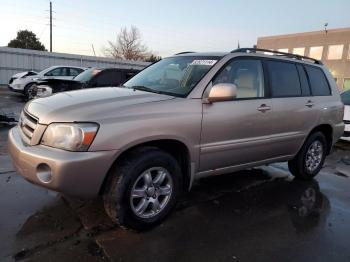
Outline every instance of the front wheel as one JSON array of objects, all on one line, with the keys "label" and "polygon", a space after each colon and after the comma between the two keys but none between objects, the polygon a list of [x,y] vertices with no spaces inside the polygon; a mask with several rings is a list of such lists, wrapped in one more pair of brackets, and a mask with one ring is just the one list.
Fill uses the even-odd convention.
[{"label": "front wheel", "polygon": [[153,147],[135,149],[117,164],[109,179],[107,187],[104,194],[104,203],[106,212],[112,220],[125,227],[140,230],[148,229],[162,222],[175,206],[178,193],[180,186],[181,174],[179,166],[176,160],[168,153]]},{"label": "front wheel", "polygon": [[35,83],[31,83],[27,84],[24,88],[24,95],[28,98],[30,97],[32,89],[32,87],[34,84]]},{"label": "front wheel", "polygon": [[289,168],[291,172],[295,177],[307,180],[309,180],[316,176],[321,169],[324,163],[326,155],[327,150],[327,146],[326,139],[323,133],[319,132],[315,132],[309,136],[302,147],[297,155],[290,161],[288,163]]}]

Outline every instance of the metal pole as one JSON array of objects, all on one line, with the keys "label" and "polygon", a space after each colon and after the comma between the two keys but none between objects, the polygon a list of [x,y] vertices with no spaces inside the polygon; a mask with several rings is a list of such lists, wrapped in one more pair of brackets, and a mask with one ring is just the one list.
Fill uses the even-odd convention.
[{"label": "metal pole", "polygon": [[92,43],[92,47],[95,58],[96,57],[95,48],[94,50],[94,45]]},{"label": "metal pole", "polygon": [[52,52],[52,3],[50,0],[50,52]]}]

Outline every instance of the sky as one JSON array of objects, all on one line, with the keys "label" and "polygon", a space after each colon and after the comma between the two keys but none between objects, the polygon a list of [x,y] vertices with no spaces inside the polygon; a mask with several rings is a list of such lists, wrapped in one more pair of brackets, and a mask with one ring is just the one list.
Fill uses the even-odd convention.
[{"label": "sky", "polygon": [[[241,47],[251,47],[255,44],[258,36],[264,36],[322,30],[324,23],[328,22],[330,28],[350,27],[350,0],[301,0],[290,1],[263,0],[179,0],[173,1],[159,0],[52,0],[53,8],[53,51],[58,52],[89,55],[94,55],[92,45],[97,55],[102,57],[104,48],[108,47],[108,41],[115,41],[117,34],[122,27],[136,26],[140,31],[143,42],[154,53],[163,57],[184,51],[229,51],[236,48],[239,41]],[[49,50],[49,0],[0,0],[0,46],[6,46],[10,40],[16,37],[17,31],[27,29],[33,31],[44,45]]]}]

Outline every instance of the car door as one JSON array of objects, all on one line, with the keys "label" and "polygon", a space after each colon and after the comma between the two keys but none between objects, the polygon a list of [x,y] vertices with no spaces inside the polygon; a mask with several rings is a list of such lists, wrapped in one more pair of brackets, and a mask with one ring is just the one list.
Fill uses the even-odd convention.
[{"label": "car door", "polygon": [[59,67],[52,70],[51,70],[44,75],[45,78],[54,79],[67,79],[69,72],[68,68],[64,67]]},{"label": "car door", "polygon": [[259,58],[235,58],[228,63],[223,68],[212,80],[211,85],[222,83],[228,83],[235,84],[237,88],[237,97],[231,101],[217,102],[209,104],[203,104],[203,110],[202,129],[200,151],[200,171],[206,171],[245,164],[260,161],[270,157],[271,153],[269,149],[270,122],[269,120],[273,110],[271,101],[268,97],[262,62]]},{"label": "car door", "polygon": [[315,109],[313,97],[311,95],[306,73],[304,67],[300,64],[288,61],[269,59],[271,60],[265,60],[271,92],[272,105],[274,109],[271,119],[271,127],[275,135],[271,143],[279,145],[272,156],[286,156],[296,154],[308,133],[314,127],[317,120],[318,109]]}]

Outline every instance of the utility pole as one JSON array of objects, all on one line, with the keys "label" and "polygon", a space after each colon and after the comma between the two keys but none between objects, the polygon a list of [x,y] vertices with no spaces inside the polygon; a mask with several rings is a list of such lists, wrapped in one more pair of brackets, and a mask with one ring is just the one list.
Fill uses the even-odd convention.
[{"label": "utility pole", "polygon": [[50,0],[50,52],[52,52],[52,3]]}]

